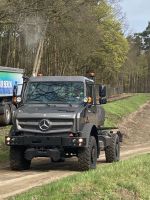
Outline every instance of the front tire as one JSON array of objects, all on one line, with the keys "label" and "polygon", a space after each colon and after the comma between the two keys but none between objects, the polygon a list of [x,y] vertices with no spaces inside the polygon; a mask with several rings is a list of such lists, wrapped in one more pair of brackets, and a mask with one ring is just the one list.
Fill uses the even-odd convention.
[{"label": "front tire", "polygon": [[112,134],[112,136],[110,146],[106,147],[105,152],[106,162],[110,163],[119,161],[120,159],[120,143],[119,138],[117,134]]},{"label": "front tire", "polygon": [[79,169],[80,171],[84,171],[92,169],[95,169],[96,168],[97,158],[97,146],[95,137],[91,136],[90,135],[88,147],[85,147],[79,150],[78,155],[78,159]]},{"label": "front tire", "polygon": [[25,150],[23,148],[19,147],[11,146],[10,149],[10,156],[9,154],[10,162],[10,168],[13,170],[26,170],[30,168],[31,162],[30,160],[25,159],[24,154]]}]

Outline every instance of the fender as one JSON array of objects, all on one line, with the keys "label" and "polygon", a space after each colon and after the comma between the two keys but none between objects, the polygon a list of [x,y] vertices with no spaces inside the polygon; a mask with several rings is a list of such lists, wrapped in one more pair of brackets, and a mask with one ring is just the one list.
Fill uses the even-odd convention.
[{"label": "fender", "polygon": [[99,149],[98,134],[96,126],[91,123],[87,123],[87,125],[86,123],[81,131],[81,137],[86,138],[87,143],[86,144],[86,148],[88,145],[90,136],[94,136],[96,139],[98,149],[99,151]]}]

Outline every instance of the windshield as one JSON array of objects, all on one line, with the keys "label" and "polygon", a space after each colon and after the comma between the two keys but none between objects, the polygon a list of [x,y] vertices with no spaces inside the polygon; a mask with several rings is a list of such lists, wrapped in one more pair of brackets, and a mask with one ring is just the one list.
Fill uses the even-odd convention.
[{"label": "windshield", "polygon": [[25,98],[25,103],[32,103],[51,104],[60,103],[65,104],[69,103],[78,104],[82,103],[84,99],[84,86],[83,82],[72,82],[68,81],[70,82],[30,82],[27,87]]}]

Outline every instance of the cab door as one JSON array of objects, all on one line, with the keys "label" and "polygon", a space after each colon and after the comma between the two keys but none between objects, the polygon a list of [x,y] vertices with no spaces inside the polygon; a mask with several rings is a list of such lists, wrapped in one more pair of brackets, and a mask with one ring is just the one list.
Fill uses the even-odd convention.
[{"label": "cab door", "polygon": [[94,123],[92,124],[96,125],[96,115],[97,111],[96,102],[95,88],[93,83],[89,82],[87,82],[86,85],[86,95],[88,100],[87,101],[87,119],[88,123]]}]

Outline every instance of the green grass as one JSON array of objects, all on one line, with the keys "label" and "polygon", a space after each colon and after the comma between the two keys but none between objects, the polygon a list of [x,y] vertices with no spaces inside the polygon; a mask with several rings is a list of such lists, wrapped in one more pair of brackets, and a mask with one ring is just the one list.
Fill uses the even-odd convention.
[{"label": "green grass", "polygon": [[150,153],[145,155],[136,157],[128,160],[115,163],[108,165],[99,165],[96,170],[91,171],[87,172],[83,172],[79,174],[65,178],[60,180],[31,190],[26,193],[17,196],[9,199],[14,200],[58,200],[118,200],[150,200],[150,189],[149,191],[150,185]]},{"label": "green grass", "polygon": [[105,126],[117,126],[117,125],[121,120],[123,117],[127,116],[131,113],[137,110],[140,106],[148,101],[150,101],[150,94],[138,94],[133,96],[122,100],[118,100],[104,105],[103,106],[106,112],[106,115]]},{"label": "green grass", "polygon": [[7,127],[0,127],[0,163],[3,162],[8,161],[8,148],[5,144],[5,137],[8,133],[10,129],[10,126],[5,126]]}]

